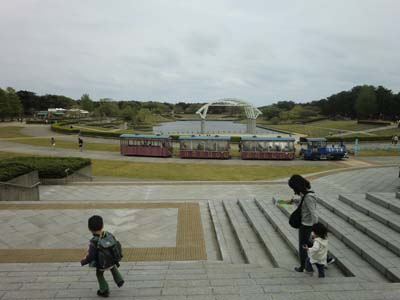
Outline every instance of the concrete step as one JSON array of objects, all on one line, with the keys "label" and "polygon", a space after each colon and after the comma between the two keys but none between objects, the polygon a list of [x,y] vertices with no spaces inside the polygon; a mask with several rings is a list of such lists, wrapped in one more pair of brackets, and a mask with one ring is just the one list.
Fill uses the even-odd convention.
[{"label": "concrete step", "polygon": [[[333,237],[334,238],[330,238],[330,253],[337,259],[337,263],[329,267],[329,276],[357,276],[357,277],[375,281],[386,281],[386,279],[377,272],[359,257],[349,248],[340,241]],[[287,244],[288,248],[298,257],[298,230],[291,227],[288,223],[288,217],[290,214],[289,210],[283,207],[274,206],[269,200],[259,200],[255,200],[257,205],[276,231],[280,234]],[[352,258],[350,261],[344,260],[344,256]],[[342,260],[346,262],[346,264],[342,264]],[[353,266],[354,261],[357,264]],[[298,265],[298,260],[295,264]]]},{"label": "concrete step", "polygon": [[320,205],[318,208],[319,217],[319,221],[327,226],[329,231],[360,256],[371,264],[371,265],[388,279],[393,282],[400,282],[400,257],[399,257],[391,251],[374,240],[355,227],[351,226],[345,220],[328,209]]},{"label": "concrete step", "polygon": [[246,262],[252,264],[258,264],[267,266],[274,267],[274,266],[261,243],[240,209],[236,201],[228,201],[224,200],[222,203],[233,230],[239,243],[239,245]]},{"label": "concrete step", "polygon": [[367,193],[366,195],[366,199],[376,204],[388,209],[393,212],[400,214],[400,199],[395,195],[397,194],[389,193]]},{"label": "concrete step", "polygon": [[[343,273],[347,276],[351,276],[377,282],[387,282],[388,280],[369,263],[337,237],[331,234],[329,237],[329,252],[336,260],[334,266],[340,268]],[[293,205],[279,206],[276,207],[268,201],[262,201],[256,200],[257,204],[269,220],[276,226],[276,230],[282,234],[290,247],[298,255],[298,230],[290,227],[288,223],[288,218],[294,209]],[[280,215],[276,212],[280,210]],[[331,265],[328,270],[331,270]]]},{"label": "concrete step", "polygon": [[[310,277],[300,273],[286,271],[279,268],[271,269],[250,265],[237,265],[222,263],[192,262],[188,263],[182,262],[153,262],[149,263],[122,263],[120,270],[125,280],[125,284],[120,290],[113,284],[109,272],[105,274],[110,286],[112,299],[206,299],[295,299],[316,298],[324,300],[333,299],[396,299],[400,291],[400,284],[374,283],[356,278],[341,277],[320,279],[315,277]],[[70,264],[4,264],[0,270],[0,299],[96,299],[97,282],[94,270],[69,263]]]},{"label": "concrete step", "polygon": [[208,201],[208,206],[210,215],[213,225],[213,227],[217,241],[219,250],[220,256],[222,260],[223,261],[227,263],[232,263],[233,262],[228,250],[228,247],[223,234],[222,225],[219,218],[218,217],[217,212],[214,201]]},{"label": "concrete step", "polygon": [[367,215],[359,211],[339,200],[335,198],[330,197],[318,198],[318,203],[322,205],[328,209],[335,214],[339,216],[350,224],[354,226],[361,231],[391,251],[398,256],[400,256],[400,234],[396,231]]},{"label": "concrete step", "polygon": [[222,201],[213,200],[209,202],[212,203],[211,208],[213,212],[213,223],[215,232],[219,231],[217,238],[221,252],[221,258],[226,259],[226,263],[241,264],[247,263],[244,257],[239,244],[237,238],[226,213],[223,206]]},{"label": "concrete step", "polygon": [[385,225],[399,232],[400,232],[400,215],[370,201],[366,199],[364,194],[343,194],[339,196],[339,200],[345,203],[371,217]]},{"label": "concrete step", "polygon": [[289,269],[293,268],[297,263],[297,259],[293,252],[289,249],[279,233],[278,233],[268,221],[257,206],[254,201],[249,201],[239,200],[238,202],[239,206],[256,233],[266,250],[272,262],[275,267],[285,267]]}]

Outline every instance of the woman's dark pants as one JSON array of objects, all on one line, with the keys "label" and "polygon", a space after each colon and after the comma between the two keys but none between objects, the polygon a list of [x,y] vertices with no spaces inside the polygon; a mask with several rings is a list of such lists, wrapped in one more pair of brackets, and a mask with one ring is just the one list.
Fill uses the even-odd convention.
[{"label": "woman's dark pants", "polygon": [[303,247],[303,245],[307,245],[308,247],[312,247],[311,235],[312,231],[312,226],[309,226],[301,225],[299,229],[299,257],[300,265],[301,269],[305,270],[305,264],[307,257],[308,257],[307,252]]}]

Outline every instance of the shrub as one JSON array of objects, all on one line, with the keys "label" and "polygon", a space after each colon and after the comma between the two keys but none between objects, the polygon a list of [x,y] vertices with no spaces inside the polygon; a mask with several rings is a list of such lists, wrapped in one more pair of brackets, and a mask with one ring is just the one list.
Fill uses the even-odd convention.
[{"label": "shrub", "polygon": [[357,123],[360,124],[366,124],[379,125],[386,126],[391,125],[391,122],[389,121],[373,120],[358,120]]},{"label": "shrub", "polygon": [[17,177],[33,171],[35,169],[27,165],[20,163],[11,162],[7,161],[3,161],[1,162],[0,163],[0,181],[3,182],[10,180]]},{"label": "shrub", "polygon": [[82,168],[91,164],[90,159],[79,158],[49,157],[18,157],[7,160],[8,163],[24,165],[33,170],[38,170],[39,174],[39,178],[61,178],[65,177]]}]

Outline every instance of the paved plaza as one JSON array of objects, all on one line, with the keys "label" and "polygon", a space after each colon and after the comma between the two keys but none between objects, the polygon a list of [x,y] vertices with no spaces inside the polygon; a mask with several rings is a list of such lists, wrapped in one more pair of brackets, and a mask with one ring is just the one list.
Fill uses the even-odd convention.
[{"label": "paved plaza", "polygon": [[90,234],[87,229],[87,217],[97,213],[105,218],[105,229],[114,232],[124,246],[124,258],[121,269],[127,284],[121,289],[111,288],[112,299],[274,299],[400,299],[400,247],[400,199],[396,197],[400,184],[398,169],[391,160],[378,161],[370,159],[365,161],[366,168],[349,169],[311,175],[312,186],[320,198],[318,207],[321,219],[330,229],[330,253],[337,258],[337,264],[328,267],[326,279],[311,278],[292,271],[297,262],[297,232],[288,226],[286,208],[273,206],[270,198],[289,199],[293,194],[287,185],[287,178],[266,182],[240,183],[226,182],[206,183],[109,181],[105,178],[85,183],[40,186],[40,202],[0,202],[0,222],[2,230],[0,237],[0,299],[96,299],[97,282],[93,270],[79,266],[79,260],[84,256]]}]

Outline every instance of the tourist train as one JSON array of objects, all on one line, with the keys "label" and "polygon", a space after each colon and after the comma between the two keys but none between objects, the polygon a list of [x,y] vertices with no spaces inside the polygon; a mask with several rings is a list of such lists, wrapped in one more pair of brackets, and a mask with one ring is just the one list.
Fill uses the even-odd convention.
[{"label": "tourist train", "polygon": [[295,144],[294,146],[295,139],[291,137],[269,137],[247,136],[242,136],[239,145],[240,151],[240,155],[241,159],[254,160],[258,159],[267,160],[291,160],[295,158]]},{"label": "tourist train", "polygon": [[[247,136],[240,137],[239,145],[240,159],[247,160],[265,159],[272,160],[291,160],[295,158],[295,149],[294,145],[295,139],[291,137],[269,137]],[[210,135],[204,136],[190,135],[192,136],[179,136],[177,141],[179,144],[179,158],[186,158],[221,159],[227,159],[231,158],[231,137],[227,136]],[[134,156],[167,157],[171,157],[173,153],[172,137],[167,135],[124,134],[120,136],[120,151],[121,155]]]},{"label": "tourist train", "polygon": [[120,137],[120,152],[122,155],[133,156],[165,157],[171,157],[173,152],[172,143],[170,136],[158,135],[129,134],[122,134]]}]

